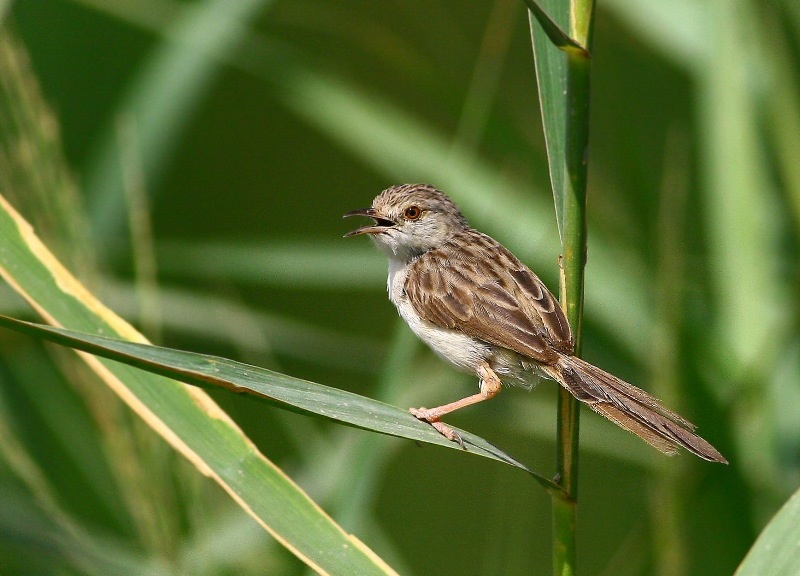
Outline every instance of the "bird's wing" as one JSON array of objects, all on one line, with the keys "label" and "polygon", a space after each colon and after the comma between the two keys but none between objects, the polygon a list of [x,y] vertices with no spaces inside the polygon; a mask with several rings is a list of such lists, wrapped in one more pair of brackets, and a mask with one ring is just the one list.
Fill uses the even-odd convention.
[{"label": "bird's wing", "polygon": [[410,264],[408,276],[405,283],[405,292],[415,311],[424,319],[438,326],[458,330],[468,335],[511,350],[541,363],[550,364],[558,358],[558,352],[572,354],[573,342],[571,329],[558,303],[539,278],[502,246],[488,236],[469,230],[467,239],[458,236],[440,248],[426,253]]}]

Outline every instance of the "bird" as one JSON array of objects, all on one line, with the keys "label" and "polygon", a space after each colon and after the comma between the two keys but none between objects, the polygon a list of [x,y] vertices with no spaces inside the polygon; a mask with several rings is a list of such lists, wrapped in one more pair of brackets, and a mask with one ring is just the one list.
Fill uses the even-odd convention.
[{"label": "bird", "polygon": [[495,239],[470,227],[456,204],[445,193],[428,184],[403,184],[389,187],[375,197],[370,207],[348,211],[343,217],[364,216],[373,222],[344,234],[344,238],[366,234],[388,258],[388,297],[410,329],[440,357],[461,371],[478,375],[479,392],[434,408],[413,408],[409,411],[419,420],[429,423],[445,437],[465,447],[461,436],[440,419],[455,410],[493,398],[501,391],[503,384],[529,386],[538,376],[554,380],[591,409],[670,456],[682,448],[707,461],[728,463],[723,455],[695,432],[695,425],[663,405],[657,398],[575,355],[574,334],[559,303],[538,276]]}]

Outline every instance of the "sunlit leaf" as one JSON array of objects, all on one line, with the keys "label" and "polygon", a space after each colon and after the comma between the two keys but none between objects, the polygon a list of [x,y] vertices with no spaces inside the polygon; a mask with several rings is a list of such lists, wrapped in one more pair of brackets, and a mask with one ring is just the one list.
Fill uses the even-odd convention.
[{"label": "sunlit leaf", "polygon": [[800,489],[787,502],[764,529],[736,572],[734,576],[794,576],[800,573],[800,548],[798,544],[800,540]]},{"label": "sunlit leaf", "polygon": [[[266,369],[223,358],[116,339],[37,324],[0,316],[0,325],[178,380],[200,387],[219,386],[238,393],[252,394],[280,407],[320,416],[357,427],[418,441],[459,449],[459,445],[446,439],[429,425],[417,420],[407,411],[356,394],[295,378]],[[466,445],[467,451],[498,460],[520,468],[532,474],[525,466],[479,437],[462,430],[457,430]],[[547,487],[554,488],[550,481],[533,475]]]}]

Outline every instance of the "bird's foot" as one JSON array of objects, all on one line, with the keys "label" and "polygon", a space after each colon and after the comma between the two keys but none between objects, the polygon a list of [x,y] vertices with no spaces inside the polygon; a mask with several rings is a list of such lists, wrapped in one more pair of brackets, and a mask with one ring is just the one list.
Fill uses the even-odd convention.
[{"label": "bird's foot", "polygon": [[462,449],[466,450],[465,444],[460,434],[459,434],[449,426],[439,420],[441,415],[436,409],[418,408],[412,408],[408,411],[419,420],[429,423],[441,434],[450,441],[457,442]]}]

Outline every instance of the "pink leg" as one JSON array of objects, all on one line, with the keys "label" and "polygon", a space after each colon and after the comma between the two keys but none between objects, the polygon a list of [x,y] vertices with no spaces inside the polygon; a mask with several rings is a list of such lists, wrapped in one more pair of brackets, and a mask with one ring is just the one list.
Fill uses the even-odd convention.
[{"label": "pink leg", "polygon": [[439,421],[441,417],[458,409],[478,403],[492,398],[500,392],[502,384],[499,378],[485,361],[476,370],[480,380],[480,392],[453,402],[437,407],[429,409],[425,408],[410,409],[411,413],[417,418],[430,424],[445,437],[460,444],[462,448],[466,448],[460,436],[450,427]]}]

